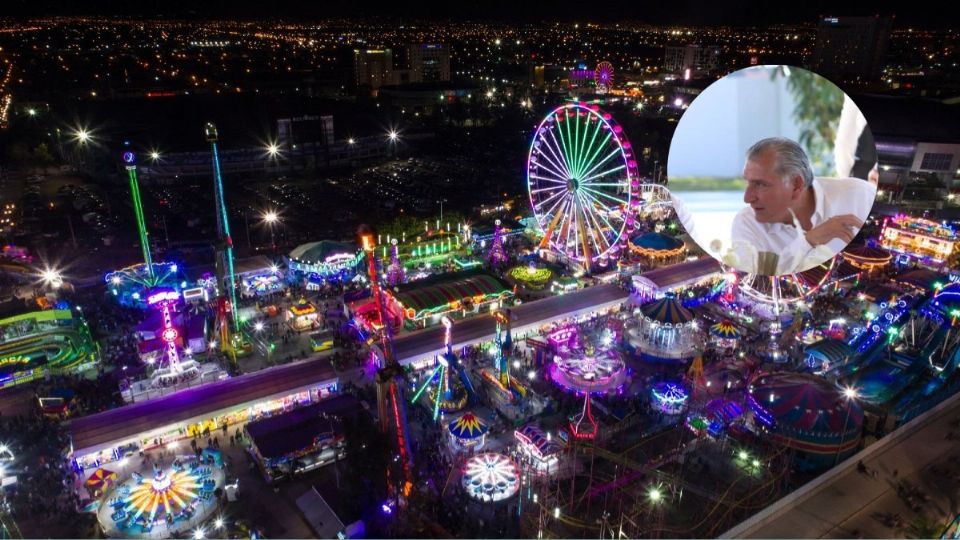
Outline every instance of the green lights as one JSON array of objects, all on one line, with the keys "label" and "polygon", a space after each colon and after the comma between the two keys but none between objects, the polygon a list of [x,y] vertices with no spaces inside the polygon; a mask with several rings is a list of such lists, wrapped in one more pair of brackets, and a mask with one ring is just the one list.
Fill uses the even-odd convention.
[{"label": "green lights", "polygon": [[152,260],[146,227],[136,171],[136,166],[128,166],[127,168],[133,204],[145,266],[148,276],[152,279],[154,277]]}]

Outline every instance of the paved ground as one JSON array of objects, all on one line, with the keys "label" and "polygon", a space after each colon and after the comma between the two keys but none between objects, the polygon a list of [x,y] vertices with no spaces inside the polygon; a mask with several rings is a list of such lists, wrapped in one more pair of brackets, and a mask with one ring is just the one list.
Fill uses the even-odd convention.
[{"label": "paved ground", "polygon": [[[956,434],[960,412],[960,396],[954,396],[945,404],[943,409],[932,414],[928,422],[902,434],[892,433],[890,442],[881,440],[876,448],[870,447],[849,459],[824,484],[797,503],[789,503],[768,522],[750,526],[749,521],[725,533],[723,537],[772,538],[847,538],[860,536],[868,538],[904,537],[910,524],[922,516],[931,519],[943,527],[960,512],[960,448],[956,437],[948,438],[948,433]],[[908,485],[917,490],[915,510],[908,504],[905,493],[897,491],[899,485]],[[900,514],[902,524],[898,527],[885,524],[884,515]],[[877,470],[876,476],[857,471],[856,463],[861,459],[870,471]],[[923,502],[923,495],[929,497],[929,501]]]}]

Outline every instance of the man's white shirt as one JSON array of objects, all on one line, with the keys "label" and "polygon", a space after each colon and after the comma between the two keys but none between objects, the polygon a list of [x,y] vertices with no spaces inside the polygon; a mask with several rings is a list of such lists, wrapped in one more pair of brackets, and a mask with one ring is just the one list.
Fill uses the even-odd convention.
[{"label": "man's white shirt", "polygon": [[[805,232],[795,218],[793,224],[757,222],[752,208],[748,207],[740,211],[734,219],[731,232],[732,246],[723,257],[724,262],[742,271],[757,272],[758,252],[770,252],[778,255],[777,275],[807,270],[825,262],[846,247],[847,243],[836,237],[826,244],[815,247],[810,245],[805,238]],[[815,210],[811,218],[812,227],[816,227],[828,219],[839,215],[852,214],[865,221],[873,205],[877,188],[870,182],[856,178],[818,178],[814,179]]]}]

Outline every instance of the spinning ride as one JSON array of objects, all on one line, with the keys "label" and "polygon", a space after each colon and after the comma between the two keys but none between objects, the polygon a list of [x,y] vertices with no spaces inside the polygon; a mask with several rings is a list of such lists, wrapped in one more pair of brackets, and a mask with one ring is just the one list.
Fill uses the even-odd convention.
[{"label": "spinning ride", "polygon": [[432,417],[435,422],[438,418],[441,412],[447,413],[463,409],[471,397],[476,395],[472,383],[459,360],[452,351],[452,340],[451,336],[452,322],[448,317],[444,316],[441,320],[445,327],[445,343],[446,351],[436,357],[437,363],[435,368],[429,373],[411,399],[411,403],[415,403],[429,387],[427,394],[433,411]]},{"label": "spinning ride", "polygon": [[595,266],[605,266],[618,257],[634,227],[638,202],[639,176],[633,151],[619,124],[597,106],[575,102],[557,108],[549,113],[536,130],[528,153],[527,174],[528,192],[538,226],[544,235],[538,247],[542,250],[551,250],[589,270]]},{"label": "spinning ride", "polygon": [[170,537],[193,528],[207,519],[218,507],[213,491],[224,485],[225,475],[219,467],[204,464],[195,459],[185,463],[178,461],[171,467],[166,469],[157,464],[152,466],[152,476],[148,478],[137,472],[104,495],[97,517],[108,536],[129,538]]},{"label": "spinning ride", "polygon": [[624,383],[626,379],[626,367],[619,352],[613,349],[602,349],[596,350],[591,347],[585,350],[574,351],[569,355],[555,356],[551,369],[551,377],[556,383],[565,388],[580,393],[604,393],[618,390]]},{"label": "spinning ride", "polygon": [[482,453],[471,458],[466,462],[462,479],[462,485],[468,495],[483,502],[495,502],[512,497],[519,489],[520,472],[515,462],[505,455],[494,453]]}]

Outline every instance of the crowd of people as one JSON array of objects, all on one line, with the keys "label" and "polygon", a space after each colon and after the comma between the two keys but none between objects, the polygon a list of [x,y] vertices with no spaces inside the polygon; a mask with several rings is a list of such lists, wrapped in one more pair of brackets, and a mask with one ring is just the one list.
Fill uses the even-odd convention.
[{"label": "crowd of people", "polygon": [[6,489],[5,502],[27,538],[34,535],[59,536],[58,532],[77,531],[81,523],[87,523],[81,516],[78,506],[80,502],[78,495],[72,488],[77,479],[76,474],[63,458],[69,450],[69,441],[65,431],[60,423],[37,412],[12,417],[0,417],[0,438],[10,451],[14,461],[3,464],[6,476],[16,476],[16,482]]}]

